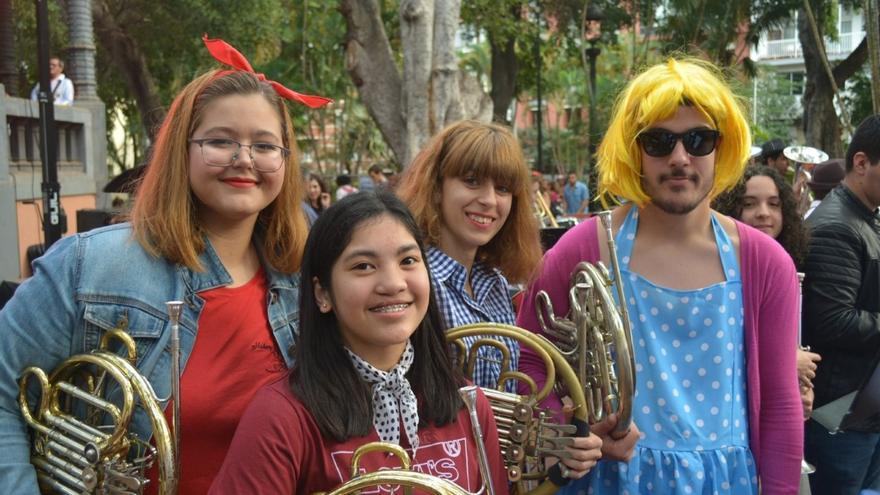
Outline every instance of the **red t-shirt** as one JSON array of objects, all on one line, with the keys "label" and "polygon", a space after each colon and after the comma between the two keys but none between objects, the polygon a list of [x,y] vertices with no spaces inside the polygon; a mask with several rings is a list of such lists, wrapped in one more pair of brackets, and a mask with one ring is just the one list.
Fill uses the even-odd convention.
[{"label": "red t-shirt", "polygon": [[[267,279],[262,269],[247,284],[234,288],[222,287],[198,293],[206,302],[199,319],[197,337],[181,378],[181,474],[178,493],[190,495],[205,494],[223,462],[240,418],[258,390],[287,372],[286,365],[275,343],[268,319],[267,304]],[[170,426],[173,409],[170,404],[164,411]]]},{"label": "red t-shirt", "polygon": [[[224,494],[262,493],[278,495],[307,494],[332,490],[350,479],[352,454],[359,445],[380,440],[375,429],[365,436],[338,442],[323,437],[313,417],[301,402],[290,392],[287,379],[281,379],[258,392],[242,419],[225,462],[209,492],[213,495]],[[450,480],[472,492],[477,492],[482,485],[475,442],[471,430],[471,420],[463,407],[455,422],[439,427],[431,425],[419,429],[420,446],[412,463],[413,470]],[[496,493],[508,493],[506,472],[500,452],[497,430],[487,399],[480,393],[477,408]],[[385,468],[400,467],[397,458],[380,453],[371,453],[361,458],[362,472],[372,472]],[[413,454],[403,435],[401,441],[411,458]],[[361,493],[379,493],[379,488],[370,488]],[[383,493],[391,487],[383,486]]]}]

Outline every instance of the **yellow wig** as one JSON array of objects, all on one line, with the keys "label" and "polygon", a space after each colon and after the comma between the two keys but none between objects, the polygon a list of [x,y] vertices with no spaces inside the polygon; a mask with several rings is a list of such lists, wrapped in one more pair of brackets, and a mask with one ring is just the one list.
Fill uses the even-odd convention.
[{"label": "yellow wig", "polygon": [[680,106],[694,107],[721,134],[716,150],[716,162],[714,183],[709,195],[710,199],[732,187],[740,179],[749,158],[751,138],[742,104],[729,88],[714,66],[706,62],[693,59],[670,59],[665,63],[652,66],[631,81],[617,100],[609,128],[597,151],[599,186],[599,195],[623,197],[642,207],[650,199],[641,185],[641,151],[635,138],[658,122],[674,117]]}]

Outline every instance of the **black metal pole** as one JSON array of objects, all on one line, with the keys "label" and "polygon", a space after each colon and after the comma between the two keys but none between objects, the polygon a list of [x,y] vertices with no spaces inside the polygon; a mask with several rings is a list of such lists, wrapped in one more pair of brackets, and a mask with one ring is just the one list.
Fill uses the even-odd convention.
[{"label": "black metal pole", "polygon": [[50,85],[49,62],[49,29],[47,0],[35,0],[37,15],[38,63],[40,79],[40,87],[38,93],[38,99],[40,123],[40,152],[42,164],[43,220],[44,242],[44,249],[47,249],[62,236],[62,226],[60,196],[60,185],[58,181],[57,164],[57,151],[58,139],[54,113],[54,96]]},{"label": "black metal pole", "polygon": [[544,171],[542,156],[543,155],[542,112],[542,75],[541,42],[541,21],[540,2],[536,11],[536,19],[537,31],[534,43],[534,55],[536,59],[537,77],[536,87],[537,105],[536,121],[537,143],[536,168],[543,173]]},{"label": "black metal pole", "polygon": [[590,154],[589,161],[592,168],[596,147],[596,143],[597,137],[595,121],[596,80],[596,59],[602,50],[595,46],[595,41],[590,41],[591,46],[586,50],[589,62],[589,71],[590,97],[588,110],[589,112],[589,128],[588,130],[590,138],[589,149]]}]

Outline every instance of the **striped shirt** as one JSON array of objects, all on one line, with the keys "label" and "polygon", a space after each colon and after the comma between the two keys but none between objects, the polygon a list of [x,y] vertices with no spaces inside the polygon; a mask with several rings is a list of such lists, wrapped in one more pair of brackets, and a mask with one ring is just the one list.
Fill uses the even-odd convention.
[{"label": "striped shirt", "polygon": [[[467,274],[465,267],[435,247],[429,247],[427,254],[435,295],[446,329],[481,322],[493,322],[514,325],[516,320],[509,292],[509,283],[499,270],[489,268],[478,262],[473,265],[471,272],[471,284],[474,296],[470,296],[465,289]],[[479,356],[483,359],[477,359],[472,379],[475,384],[489,388],[496,388],[501,369],[501,352],[494,348],[482,346],[479,351]],[[492,337],[507,345],[510,350],[510,370],[518,369],[519,353],[519,342],[507,337]],[[462,339],[469,350],[480,337],[475,336]],[[506,391],[515,392],[515,382],[509,381],[505,384]]]}]

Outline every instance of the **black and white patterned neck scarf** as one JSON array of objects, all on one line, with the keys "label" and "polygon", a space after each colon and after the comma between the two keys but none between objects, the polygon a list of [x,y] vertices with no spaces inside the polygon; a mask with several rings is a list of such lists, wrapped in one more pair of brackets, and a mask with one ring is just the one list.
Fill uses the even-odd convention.
[{"label": "black and white patterned neck scarf", "polygon": [[414,350],[412,344],[408,341],[399,363],[387,372],[377,369],[347,348],[348,355],[362,379],[372,385],[373,424],[377,431],[381,441],[400,445],[400,423],[402,419],[408,440],[414,452],[418,449],[419,443],[418,432],[419,417],[416,397],[405,375],[414,361]]}]

